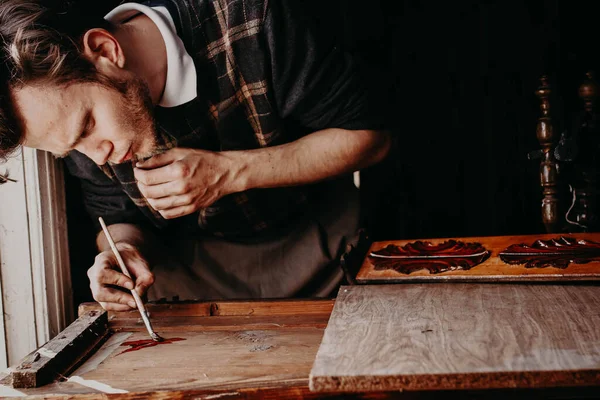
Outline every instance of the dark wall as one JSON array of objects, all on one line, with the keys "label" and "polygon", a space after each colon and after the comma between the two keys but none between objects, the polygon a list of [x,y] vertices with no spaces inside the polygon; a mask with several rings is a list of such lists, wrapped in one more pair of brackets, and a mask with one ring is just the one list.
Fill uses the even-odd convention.
[{"label": "dark wall", "polygon": [[554,0],[429,2],[419,1],[370,1],[367,8],[363,1],[328,1],[324,12],[334,24],[327,26],[353,51],[363,60],[367,70],[372,71],[371,84],[387,103],[386,116],[396,140],[393,152],[387,161],[364,172],[362,184],[366,223],[371,229],[373,239],[495,235],[544,232],[540,212],[539,160],[528,160],[527,153],[540,147],[534,134],[540,106],[535,93],[542,73],[549,76],[553,91],[553,115],[559,132],[563,128],[570,113],[581,110],[581,101],[576,94],[588,68],[594,69],[598,64],[598,53],[593,46],[597,20],[590,11],[591,1],[571,2]]},{"label": "dark wall", "polygon": [[365,204],[374,238],[402,238],[491,235],[540,232],[539,209],[540,188],[536,186],[538,165],[526,158],[527,153],[538,147],[535,135],[535,124],[539,107],[534,94],[540,74],[555,69],[558,52],[557,2],[462,1],[458,2],[404,2],[400,5],[382,1],[378,20],[364,18],[358,2],[347,10],[352,14],[350,31],[356,51],[371,60],[381,94],[387,96],[389,107],[387,115],[397,142],[389,161],[364,173]]},{"label": "dark wall", "polygon": [[[317,20],[319,26],[359,58],[360,64],[367,72],[367,83],[382,102],[384,114],[395,138],[394,149],[386,161],[362,172],[362,188],[365,224],[375,240],[388,239],[519,234],[543,232],[540,214],[541,191],[538,175],[539,162],[527,160],[527,153],[540,147],[534,133],[540,105],[534,94],[542,74],[548,74],[559,96],[554,110],[557,122],[571,109],[579,107],[576,92],[586,68],[597,66],[598,57],[591,45],[595,31],[593,14],[585,9],[592,2],[571,2],[554,0],[518,1],[489,0],[485,1],[434,2],[412,1],[304,0],[305,9]],[[71,192],[69,223],[74,274],[87,283],[84,272],[93,262],[93,248],[79,226],[86,217],[77,206],[78,191],[75,183],[68,181]],[[111,2],[101,3],[101,13],[111,8]],[[85,299],[86,287],[77,301]]]}]

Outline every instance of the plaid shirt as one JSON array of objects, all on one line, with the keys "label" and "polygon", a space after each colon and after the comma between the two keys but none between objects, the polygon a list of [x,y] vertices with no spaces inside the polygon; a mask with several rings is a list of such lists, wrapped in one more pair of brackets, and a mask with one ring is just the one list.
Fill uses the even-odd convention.
[{"label": "plaid shirt", "polygon": [[[149,6],[166,6],[175,21],[177,32],[194,61],[197,73],[198,97],[192,101],[174,108],[155,108],[155,114],[162,142],[158,153],[174,147],[198,148],[216,151],[254,149],[288,143],[314,131],[326,128],[364,129],[380,127],[369,111],[366,93],[350,59],[326,38],[318,38],[309,20],[296,9],[300,4],[294,0],[163,0],[142,3]],[[172,220],[165,220],[147,202],[138,190],[133,174],[132,163],[97,166],[83,154],[73,151],[65,160],[70,172],[81,179],[86,208],[94,221],[101,215],[107,223],[135,223],[178,232],[191,230],[235,240],[245,240],[282,229],[294,218],[306,218],[312,201],[318,201],[319,185],[266,189],[255,189],[229,195],[194,214]]]}]

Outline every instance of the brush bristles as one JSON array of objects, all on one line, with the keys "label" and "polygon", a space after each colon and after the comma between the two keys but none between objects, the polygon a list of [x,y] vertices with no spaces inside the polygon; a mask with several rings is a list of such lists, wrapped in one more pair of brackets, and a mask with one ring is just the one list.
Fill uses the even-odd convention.
[{"label": "brush bristles", "polygon": [[151,333],[151,337],[154,341],[158,342],[160,342],[164,341],[164,339],[154,332]]}]

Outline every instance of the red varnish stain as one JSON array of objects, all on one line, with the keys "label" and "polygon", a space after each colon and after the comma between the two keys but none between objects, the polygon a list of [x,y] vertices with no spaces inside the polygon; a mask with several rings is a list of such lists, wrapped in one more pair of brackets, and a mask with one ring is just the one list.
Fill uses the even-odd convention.
[{"label": "red varnish stain", "polygon": [[178,341],[182,341],[187,339],[181,338],[174,338],[166,339],[160,342],[149,339],[133,341],[123,342],[120,346],[130,346],[132,347],[123,351],[118,355],[125,353],[134,351],[159,345],[168,344]]}]

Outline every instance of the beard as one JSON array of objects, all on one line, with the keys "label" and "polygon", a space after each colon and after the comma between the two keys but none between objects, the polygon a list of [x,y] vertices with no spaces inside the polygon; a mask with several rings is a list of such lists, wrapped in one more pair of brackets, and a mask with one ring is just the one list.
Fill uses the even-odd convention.
[{"label": "beard", "polygon": [[135,139],[132,145],[135,150],[133,156],[135,161],[142,160],[150,157],[156,153],[160,139],[155,118],[153,116],[153,105],[147,83],[139,77],[134,76],[125,82],[120,91],[122,96],[121,119],[124,125],[123,128],[132,132],[136,132]]},{"label": "beard", "polygon": [[131,146],[134,152],[133,157],[134,161],[142,160],[155,155],[161,141],[158,133],[157,124],[153,114],[154,105],[153,105],[148,85],[143,79],[131,73],[126,77],[120,79],[103,74],[96,75],[96,82],[109,89],[117,92],[120,96],[118,108],[120,112],[118,116],[119,126],[124,132],[134,132],[134,137]]}]

